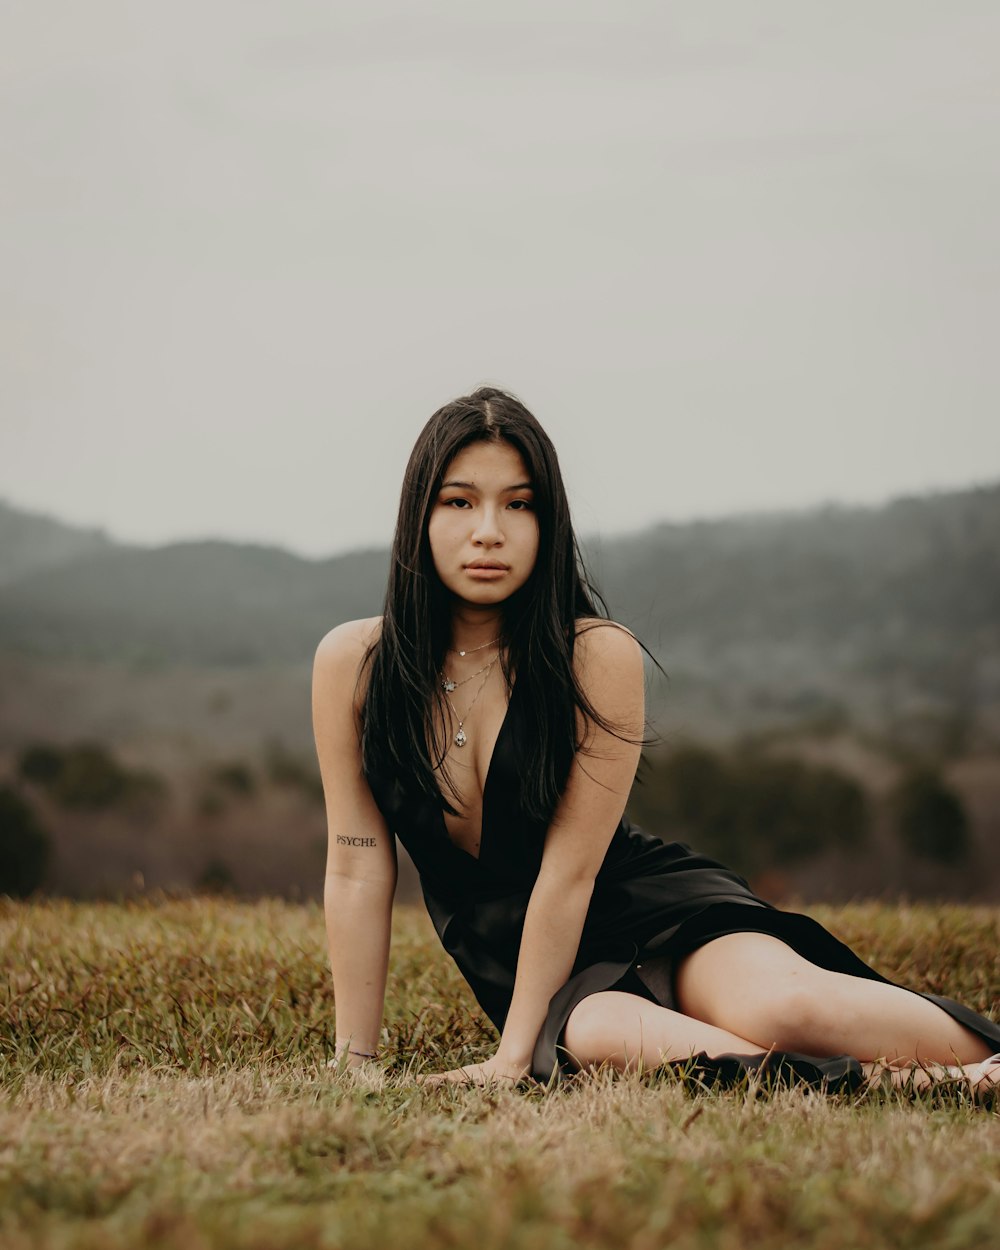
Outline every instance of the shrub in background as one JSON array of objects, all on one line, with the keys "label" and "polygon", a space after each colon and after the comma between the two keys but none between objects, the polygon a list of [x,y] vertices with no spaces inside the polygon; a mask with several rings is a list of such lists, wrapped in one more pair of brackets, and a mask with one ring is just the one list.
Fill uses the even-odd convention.
[{"label": "shrub in background", "polygon": [[32,808],[12,786],[0,785],[0,893],[18,897],[27,897],[42,884],[51,854],[51,839],[41,826]]},{"label": "shrub in background", "polygon": [[81,743],[66,751],[63,766],[51,787],[53,796],[62,806],[73,808],[98,809],[115,806],[127,793],[127,773],[104,747],[95,743]]},{"label": "shrub in background", "polygon": [[48,789],[54,784],[62,770],[65,762],[65,751],[50,744],[36,743],[27,747],[20,756],[18,767],[19,775],[26,780]]},{"label": "shrub in background", "polygon": [[791,758],[774,758],[752,749],[725,755],[700,745],[688,744],[658,758],[646,759],[628,809],[654,833],[686,839],[698,850],[719,859],[738,872],[749,873],[804,860],[832,848],[861,846],[869,835],[871,820],[868,796],[858,782],[830,767],[813,765]]},{"label": "shrub in background", "polygon": [[235,878],[228,864],[220,858],[212,858],[205,866],[197,880],[196,887],[199,892],[212,895],[227,895],[235,892]]},{"label": "shrub in background", "polygon": [[251,768],[241,761],[228,761],[212,765],[208,770],[209,783],[240,797],[248,797],[255,793],[257,786],[256,779]]},{"label": "shrub in background", "polygon": [[315,764],[287,751],[280,740],[272,740],[268,744],[266,762],[269,779],[276,785],[299,790],[312,802],[320,806],[325,802],[321,776]]},{"label": "shrub in background", "polygon": [[121,765],[107,748],[96,742],[82,742],[65,747],[42,743],[32,744],[21,753],[18,764],[18,773],[21,778],[45,789],[58,804],[68,808],[99,810],[128,803],[138,814],[149,815],[167,797],[168,787],[162,777],[148,769],[129,769]]},{"label": "shrub in background", "polygon": [[890,795],[890,807],[896,832],[904,846],[914,856],[942,864],[959,864],[968,859],[971,849],[970,823],[965,808],[956,792],[948,786],[938,771],[924,765],[911,768],[902,778]]}]

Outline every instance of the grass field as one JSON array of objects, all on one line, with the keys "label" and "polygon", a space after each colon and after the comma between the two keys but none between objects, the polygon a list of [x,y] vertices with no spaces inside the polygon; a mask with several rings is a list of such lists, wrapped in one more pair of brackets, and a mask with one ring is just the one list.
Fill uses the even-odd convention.
[{"label": "grass field", "polygon": [[[405,908],[397,916],[387,1011],[386,1071],[362,1082],[326,1066],[333,1044],[332,998],[321,911],[315,906],[196,900],[118,905],[0,903],[0,941],[5,971],[0,994],[0,1247],[20,1248],[118,1247],[474,1247],[478,1250],[612,1247],[833,1248],[1000,1246],[1000,1114],[975,1108],[959,1088],[917,1097],[889,1091],[833,1098],[798,1090],[705,1090],[668,1072],[623,1078],[578,1078],[552,1091],[420,1087],[413,1075],[484,1057],[495,1038],[420,913]],[[1000,1005],[1000,915],[995,910],[866,906],[809,910],[886,974],[913,986],[950,994],[991,1015]]]}]

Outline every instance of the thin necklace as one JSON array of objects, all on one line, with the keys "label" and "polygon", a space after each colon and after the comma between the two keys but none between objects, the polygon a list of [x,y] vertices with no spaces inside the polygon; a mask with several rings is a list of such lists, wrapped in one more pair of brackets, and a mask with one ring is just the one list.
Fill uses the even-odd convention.
[{"label": "thin necklace", "polygon": [[463,718],[459,716],[457,711],[446,690],[445,696],[458,722],[458,730],[454,737],[454,742],[457,747],[461,748],[466,745],[468,738],[464,730],[464,722],[468,717],[479,698],[497,661],[495,658],[486,668],[486,673],[476,693]]},{"label": "thin necklace", "polygon": [[495,663],[499,655],[494,659],[466,678],[457,681],[448,677],[442,669],[440,676],[442,688],[446,693],[450,693],[459,687],[474,679]]},{"label": "thin necklace", "polygon": [[489,642],[473,648],[469,648],[462,650],[449,648],[449,651],[463,657],[468,654],[496,645],[499,641],[499,636]]}]

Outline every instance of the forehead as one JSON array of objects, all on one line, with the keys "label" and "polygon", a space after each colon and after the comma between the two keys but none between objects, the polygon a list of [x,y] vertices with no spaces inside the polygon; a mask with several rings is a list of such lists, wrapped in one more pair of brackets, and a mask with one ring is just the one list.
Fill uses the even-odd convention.
[{"label": "forehead", "polygon": [[450,461],[444,473],[444,481],[456,479],[475,484],[506,486],[530,481],[530,473],[518,449],[508,442],[490,442],[478,441],[467,446]]}]

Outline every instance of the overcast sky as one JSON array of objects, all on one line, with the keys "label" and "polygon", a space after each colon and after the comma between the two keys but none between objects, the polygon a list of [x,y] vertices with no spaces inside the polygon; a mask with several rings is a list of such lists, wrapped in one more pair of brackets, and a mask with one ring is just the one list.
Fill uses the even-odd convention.
[{"label": "overcast sky", "polygon": [[278,543],[312,556],[389,541],[404,463],[420,427],[436,406],[484,381],[514,389],[548,429],[559,449],[580,530],[612,534],[654,521],[832,501],[861,501],[1000,478],[996,347],[1000,314],[1000,94],[995,85],[1000,5],[969,0],[682,0],[504,0],[504,4],[190,0],[151,5],[128,0],[5,5],[0,34],[0,340],[0,498],[142,543],[211,536]]}]

